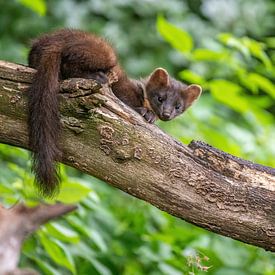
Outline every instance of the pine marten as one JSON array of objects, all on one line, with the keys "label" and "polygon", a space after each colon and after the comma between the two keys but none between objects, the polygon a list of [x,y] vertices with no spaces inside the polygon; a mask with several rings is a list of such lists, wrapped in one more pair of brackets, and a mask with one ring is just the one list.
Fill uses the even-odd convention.
[{"label": "pine marten", "polygon": [[120,66],[114,49],[106,40],[93,34],[78,30],[63,29],[52,33],[44,34],[33,42],[28,58],[29,66],[37,70],[28,92],[28,106],[29,144],[33,154],[33,163],[32,168],[35,174],[36,182],[41,193],[45,196],[52,196],[58,191],[59,180],[55,162],[61,160],[61,151],[58,145],[58,141],[61,127],[60,125],[59,110],[57,95],[59,91],[59,81],[70,78],[81,78],[94,79],[101,83],[109,82],[106,73],[113,71],[119,80],[111,85],[112,90],[117,97],[144,117],[147,122],[152,123],[158,118],[165,121],[170,120],[184,112],[201,95],[201,87],[197,85],[186,85],[172,78],[164,68],[157,68],[146,78],[139,80],[130,79]]}]

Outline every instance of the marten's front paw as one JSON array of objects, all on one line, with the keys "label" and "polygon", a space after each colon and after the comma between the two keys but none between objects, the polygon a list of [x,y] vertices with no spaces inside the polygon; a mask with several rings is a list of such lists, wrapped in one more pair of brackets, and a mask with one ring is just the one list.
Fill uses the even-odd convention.
[{"label": "marten's front paw", "polygon": [[99,83],[103,85],[103,84],[107,84],[109,80],[106,74],[102,71],[97,71],[99,72],[89,73],[87,77],[87,78],[96,80]]},{"label": "marten's front paw", "polygon": [[150,123],[154,123],[156,121],[157,117],[153,112],[144,107],[138,107],[134,109],[142,116],[143,116],[146,121]]},{"label": "marten's front paw", "polygon": [[145,120],[149,122],[149,123],[153,123],[152,124],[156,121],[157,117],[152,111],[148,110],[146,114],[144,116]]}]

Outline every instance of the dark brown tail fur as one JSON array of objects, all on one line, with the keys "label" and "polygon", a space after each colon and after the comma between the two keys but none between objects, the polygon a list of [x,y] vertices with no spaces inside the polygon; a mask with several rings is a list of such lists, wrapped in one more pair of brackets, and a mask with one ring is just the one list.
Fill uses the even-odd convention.
[{"label": "dark brown tail fur", "polygon": [[44,52],[41,58],[32,84],[29,90],[29,100],[28,104],[29,114],[29,119],[28,123],[29,127],[29,143],[31,147],[33,156],[32,170],[34,171],[38,188],[44,196],[53,196],[58,190],[59,178],[55,162],[60,159],[61,153],[57,145],[60,129],[60,124],[57,94],[59,89],[59,75],[61,59],[58,47],[54,46],[52,51],[49,47],[48,52]]}]

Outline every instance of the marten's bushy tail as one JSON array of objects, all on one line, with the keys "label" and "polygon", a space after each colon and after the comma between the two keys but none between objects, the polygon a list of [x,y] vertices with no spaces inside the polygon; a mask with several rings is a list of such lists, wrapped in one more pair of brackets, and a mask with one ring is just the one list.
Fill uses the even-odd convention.
[{"label": "marten's bushy tail", "polygon": [[59,183],[59,177],[57,167],[55,161],[60,161],[61,153],[58,147],[58,141],[60,130],[59,105],[58,102],[59,80],[60,64],[60,51],[48,52],[44,52],[40,59],[34,79],[29,91],[29,100],[28,104],[29,114],[29,119],[28,123],[29,127],[29,143],[33,153],[33,161],[32,168],[36,178],[36,183],[44,196],[53,196],[58,191]]}]

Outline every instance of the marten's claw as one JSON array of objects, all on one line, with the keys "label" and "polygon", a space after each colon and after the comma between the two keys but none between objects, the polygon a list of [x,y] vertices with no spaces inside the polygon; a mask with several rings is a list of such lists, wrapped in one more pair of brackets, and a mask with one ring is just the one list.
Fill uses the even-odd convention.
[{"label": "marten's claw", "polygon": [[135,107],[134,110],[140,114],[140,115],[144,117],[148,110],[149,109],[147,109],[144,107]]},{"label": "marten's claw", "polygon": [[157,117],[153,112],[144,107],[137,107],[133,109],[135,109],[135,111],[136,111],[142,116],[143,116],[146,121],[150,123],[154,123],[156,121]]},{"label": "marten's claw", "polygon": [[148,110],[147,110],[146,114],[144,116],[145,120],[148,122],[152,124],[156,121],[157,117],[156,116],[152,111]]}]

